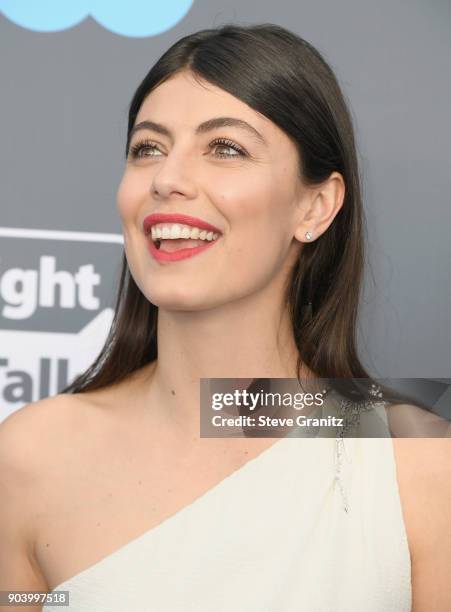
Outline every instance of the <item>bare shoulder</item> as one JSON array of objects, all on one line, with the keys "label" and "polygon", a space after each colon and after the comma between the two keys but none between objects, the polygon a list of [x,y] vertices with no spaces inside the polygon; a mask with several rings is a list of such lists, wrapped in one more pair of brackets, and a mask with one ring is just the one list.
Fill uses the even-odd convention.
[{"label": "bare shoulder", "polygon": [[99,432],[103,438],[107,437],[108,432],[116,434],[120,427],[118,415],[122,416],[122,406],[128,407],[128,400],[133,394],[133,386],[127,381],[121,384],[108,386],[98,390],[73,394],[59,394],[30,403],[18,409],[0,423],[0,463],[18,478],[19,472],[29,479],[46,473],[48,467],[64,454],[69,457],[70,453],[76,452],[79,465],[83,457],[79,454],[84,448],[100,445]]},{"label": "bare shoulder", "polygon": [[451,573],[451,438],[393,438],[403,513],[408,534],[412,563],[412,582],[413,604],[412,612],[425,612],[433,609],[437,612],[451,611],[451,591],[449,587],[449,577]]},{"label": "bare shoulder", "polygon": [[69,411],[63,409],[70,403],[65,398],[56,396],[26,405],[12,413],[0,423],[0,477],[3,484],[7,482],[10,486],[24,486],[31,483],[35,477],[44,458],[48,447],[45,443],[51,438],[50,430],[60,427],[64,421],[63,414]]},{"label": "bare shoulder", "polygon": [[442,438],[451,437],[451,422],[437,414],[429,410],[413,404],[386,404],[386,410],[389,427],[392,436],[399,438]]},{"label": "bare shoulder", "polygon": [[[399,467],[407,477],[414,480],[418,486],[425,487],[431,493],[435,492],[438,496],[446,494],[446,485],[448,480],[451,490],[451,438],[393,438],[393,443],[397,460],[399,460]],[[445,487],[438,489],[437,484],[443,484]]]},{"label": "bare shoulder", "polygon": [[29,474],[39,468],[49,448],[49,443],[53,440],[57,443],[58,437],[54,435],[63,431],[75,417],[74,403],[73,398],[63,395],[57,395],[28,404],[16,410],[0,423],[0,460],[2,467],[7,468],[9,474],[11,469],[17,477],[21,472]]},{"label": "bare shoulder", "polygon": [[[0,486],[7,489],[11,503],[29,498],[37,499],[43,489],[42,485],[52,476],[52,466],[56,466],[64,453],[66,453],[72,444],[76,444],[77,433],[86,428],[88,409],[86,400],[82,400],[76,396],[56,395],[26,405],[16,410],[0,423]],[[37,505],[33,504],[29,508],[29,512]]]},{"label": "bare shoulder", "polygon": [[33,548],[35,535],[36,520],[42,509],[39,499],[42,485],[47,479],[49,469],[51,450],[58,446],[56,439],[60,439],[68,427],[68,423],[75,418],[73,414],[74,402],[64,396],[58,397],[54,396],[25,406],[15,411],[0,423],[0,511],[0,590],[47,590],[48,586],[39,566],[36,561]]},{"label": "bare shoulder", "polygon": [[59,449],[63,449],[67,444],[68,440],[82,427],[89,413],[88,402],[81,395],[66,395],[62,394],[43,399],[23,406],[11,414],[0,423],[0,461],[4,467],[15,472],[17,477],[19,472],[30,475],[36,474]]}]

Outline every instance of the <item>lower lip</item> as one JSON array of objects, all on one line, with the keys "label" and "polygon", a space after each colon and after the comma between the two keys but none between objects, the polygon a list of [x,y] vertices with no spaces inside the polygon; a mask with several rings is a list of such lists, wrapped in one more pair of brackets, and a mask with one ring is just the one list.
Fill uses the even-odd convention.
[{"label": "lower lip", "polygon": [[219,239],[206,243],[203,245],[191,248],[186,248],[171,252],[167,252],[157,249],[153,241],[149,239],[148,245],[148,249],[151,255],[159,262],[173,262],[189,258],[203,252],[217,243]]}]

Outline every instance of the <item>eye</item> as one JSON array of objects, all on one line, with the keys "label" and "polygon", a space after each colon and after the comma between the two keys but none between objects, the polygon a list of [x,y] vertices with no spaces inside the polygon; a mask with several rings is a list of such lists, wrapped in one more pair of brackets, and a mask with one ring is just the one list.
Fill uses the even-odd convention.
[{"label": "eye", "polygon": [[156,144],[149,140],[144,140],[137,143],[130,148],[130,156],[132,159],[155,157],[153,154],[149,155],[141,155],[141,151],[146,149],[155,150],[159,150],[156,145]]},{"label": "eye", "polygon": [[231,158],[235,157],[246,156],[245,150],[238,145],[232,141],[227,139],[222,138],[218,138],[209,145],[211,149],[217,147],[217,146],[234,150],[236,152],[233,154],[215,154],[219,157],[226,157]]},{"label": "eye", "polygon": [[[218,147],[235,151],[236,152],[231,154],[223,153],[215,153],[215,157],[224,158],[243,157],[247,155],[244,149],[229,139],[222,138],[218,138],[209,144],[210,150]],[[153,153],[149,154],[142,154],[142,152],[147,150],[152,151],[160,151],[157,146],[153,141],[146,139],[148,140],[139,141],[130,148],[130,152],[129,154],[132,159],[137,159],[159,157]]]}]

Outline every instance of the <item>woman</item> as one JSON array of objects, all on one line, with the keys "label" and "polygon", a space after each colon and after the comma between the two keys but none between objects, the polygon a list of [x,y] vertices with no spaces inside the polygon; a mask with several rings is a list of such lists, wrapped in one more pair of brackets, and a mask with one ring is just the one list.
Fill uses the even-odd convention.
[{"label": "woman", "polygon": [[163,55],[140,84],[130,105],[125,169],[116,200],[124,231],[125,252],[114,321],[102,353],[92,367],[59,395],[21,409],[2,424],[2,487],[10,500],[21,499],[21,511],[12,500],[3,511],[2,589],[69,590],[71,610],[100,612],[108,610],[278,611],[293,610],[392,612],[451,610],[448,576],[450,571],[449,487],[449,445],[442,441],[349,438],[341,456],[339,486],[334,488],[335,439],[203,438],[199,436],[199,378],[368,378],[355,349],[355,328],[362,270],[362,205],[352,124],[343,96],[330,67],[310,44],[283,28],[267,24],[250,27],[230,25],[185,36]]}]

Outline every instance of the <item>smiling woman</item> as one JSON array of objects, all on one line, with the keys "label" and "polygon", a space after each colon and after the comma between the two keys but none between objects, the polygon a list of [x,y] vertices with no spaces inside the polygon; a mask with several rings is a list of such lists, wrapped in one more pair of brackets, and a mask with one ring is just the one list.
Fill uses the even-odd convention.
[{"label": "smiling woman", "polygon": [[[183,312],[206,310],[247,297],[263,298],[270,322],[280,313],[279,300],[285,305],[281,322],[289,355],[298,357],[289,375],[312,374],[325,378],[365,378],[369,376],[358,358],[355,343],[355,329],[363,265],[363,213],[352,122],[337,80],[315,47],[293,33],[270,23],[247,28],[232,25],[198,32],[179,40],[158,60],[140,84],[130,104],[126,150],[126,167],[118,192],[118,208],[124,227],[125,249],[114,322],[104,348],[93,366],[64,391],[69,392],[93,391],[126,379],[131,373],[157,360],[157,321],[166,318],[164,305]],[[165,254],[196,249],[198,240],[211,241],[214,235],[200,233],[206,222],[218,233],[216,249],[201,248],[202,258],[190,258],[177,266],[159,265],[179,258],[165,258]],[[235,338],[222,324],[214,340],[233,350]],[[255,312],[261,303],[247,298],[248,309]],[[169,244],[182,238],[192,244]],[[234,375],[228,364],[223,375]],[[144,221],[160,214],[153,224]]]},{"label": "smiling woman", "polygon": [[[451,546],[442,544],[438,554],[429,543],[448,531],[445,518],[447,478],[418,444],[409,454],[405,446],[393,445],[383,402],[379,414],[383,434],[379,439],[349,438],[345,448],[328,435],[287,440],[199,437],[200,378],[371,379],[358,358],[355,338],[363,262],[363,212],[352,121],[337,80],[321,54],[303,38],[274,24],[250,26],[228,25],[191,34],[176,42],[153,66],[134,94],[129,111],[125,167],[116,200],[124,235],[124,255],[113,324],[101,354],[92,366],[58,395],[33,408],[33,418],[52,425],[51,432],[40,426],[38,467],[31,477],[21,477],[34,509],[32,522],[20,515],[34,569],[27,564],[29,583],[70,590],[70,610],[99,612],[117,610],[206,611],[315,610],[319,612],[408,612],[416,595],[415,612],[425,612],[428,595],[435,593],[435,610],[443,612],[451,601],[444,586]],[[425,499],[433,500],[432,531],[423,530]],[[329,389],[329,407],[336,412],[340,394]],[[19,522],[11,507],[4,522]],[[16,570],[9,582],[24,585]],[[442,465],[450,451],[441,446]]]}]

